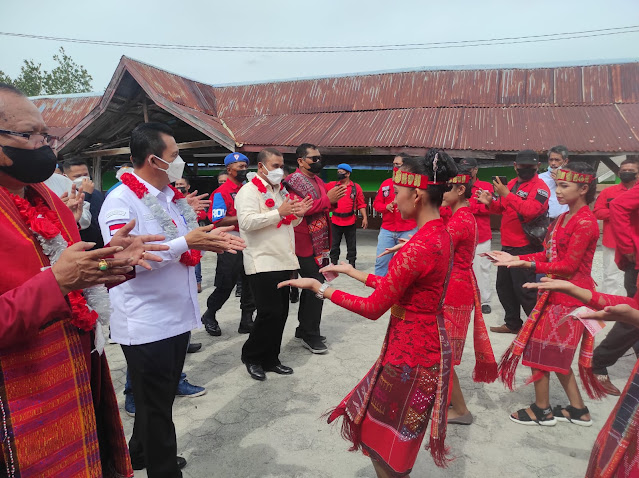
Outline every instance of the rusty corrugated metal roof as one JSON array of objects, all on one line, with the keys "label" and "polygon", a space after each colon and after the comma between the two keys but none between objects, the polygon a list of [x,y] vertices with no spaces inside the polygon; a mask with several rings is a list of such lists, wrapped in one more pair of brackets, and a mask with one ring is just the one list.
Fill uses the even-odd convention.
[{"label": "rusty corrugated metal roof", "polygon": [[33,101],[42,114],[45,122],[49,127],[49,133],[58,136],[64,136],[69,130],[80,122],[101,100],[101,95],[90,96],[85,96],[56,97],[46,98],[35,98]]},{"label": "rusty corrugated metal roof", "polygon": [[637,121],[635,130],[639,129],[639,104],[625,105],[584,106],[496,107],[425,108],[356,112],[263,116],[259,118],[228,118],[227,123],[239,139],[247,144],[270,146],[296,146],[305,141],[324,147],[346,148],[375,147],[381,148],[434,146],[450,150],[513,151],[524,149],[545,150],[557,144],[567,144],[572,152],[639,152],[639,138],[629,125],[629,121]]}]

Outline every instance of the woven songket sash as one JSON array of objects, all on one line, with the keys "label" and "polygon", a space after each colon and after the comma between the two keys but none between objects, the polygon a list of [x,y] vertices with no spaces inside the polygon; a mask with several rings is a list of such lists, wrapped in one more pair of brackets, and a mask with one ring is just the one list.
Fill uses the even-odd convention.
[{"label": "woven songket sash", "polygon": [[622,394],[598,436],[592,450],[586,476],[588,478],[634,477],[639,476],[639,445],[638,441],[639,429],[639,360],[638,360]]},{"label": "woven songket sash", "polygon": [[583,184],[590,184],[594,179],[593,174],[579,173],[573,171],[564,169],[557,170],[556,181],[564,181]]},{"label": "woven songket sash", "polygon": [[471,278],[473,287],[474,303],[473,337],[475,356],[475,367],[473,371],[473,380],[477,382],[493,383],[497,378],[498,374],[498,368],[481,309],[481,300],[479,290],[474,272],[471,267]]},{"label": "woven songket sash", "polygon": [[[314,214],[305,216],[305,218],[312,243],[314,258],[319,267],[325,266],[329,257],[330,247],[329,225],[326,213],[322,211]],[[309,178],[300,173],[294,173],[287,178],[286,183],[287,188],[301,198],[309,196],[315,201],[321,199],[321,195]]]},{"label": "woven songket sash", "polygon": [[420,189],[427,189],[431,185],[437,185],[446,184],[446,182],[431,181],[428,176],[416,173],[409,172],[394,168],[393,173],[393,183],[399,186],[412,187]]},{"label": "woven songket sash", "polygon": [[[344,439],[354,444],[349,451],[359,450],[361,444],[361,424],[366,414],[371,398],[375,384],[381,374],[384,359],[388,345],[389,335],[393,317],[403,320],[408,312],[399,305],[395,304],[391,309],[391,320],[389,324],[379,357],[368,373],[359,383],[335,409],[328,413],[328,423],[332,422],[339,417],[343,416],[342,428],[341,432]],[[440,358],[439,377],[436,394],[431,416],[431,433],[429,442],[427,446],[436,465],[440,467],[446,467],[449,461],[447,456],[448,450],[445,443],[452,362],[452,352],[445,326],[445,321],[442,311],[444,297],[442,294],[436,316],[440,346]],[[451,273],[453,259],[452,240],[450,240],[450,261],[448,271],[443,290],[447,289]]]},{"label": "woven songket sash", "polygon": [[[514,390],[516,370],[525,348],[547,305],[551,291],[544,291],[538,298],[533,310],[508,349],[504,352],[499,365],[499,377],[509,390]],[[585,390],[591,399],[600,399],[606,396],[606,392],[592,372],[592,358],[594,346],[594,337],[584,328],[579,357],[579,373]],[[563,221],[567,213],[563,213],[558,218],[546,241],[547,255],[551,263],[558,260],[556,240],[554,236],[558,227]],[[543,371],[532,376],[526,383],[527,384],[537,381],[543,376]],[[548,277],[553,277],[549,273]]]},{"label": "woven songket sash", "polygon": [[[99,477],[133,476],[107,362],[104,355],[91,354],[91,334],[79,332],[68,317],[58,317],[46,324],[28,340],[10,347],[0,348],[0,436],[3,456],[0,464],[11,478],[86,476]],[[3,247],[0,251],[0,263],[5,271],[0,277],[0,294],[19,286],[38,274],[49,265],[48,258],[23,220],[13,200],[4,190],[0,189],[0,226],[2,231]],[[27,187],[26,195],[41,198],[56,216],[66,237],[75,242],[81,240],[71,211],[41,183]],[[96,416],[100,418],[100,423],[96,423]]]}]

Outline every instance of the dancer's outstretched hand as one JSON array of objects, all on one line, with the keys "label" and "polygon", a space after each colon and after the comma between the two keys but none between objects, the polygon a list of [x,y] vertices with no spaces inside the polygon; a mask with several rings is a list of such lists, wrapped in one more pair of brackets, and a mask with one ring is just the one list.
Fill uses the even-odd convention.
[{"label": "dancer's outstretched hand", "polygon": [[410,239],[403,238],[399,238],[399,243],[396,245],[390,248],[386,248],[384,249],[386,250],[376,257],[378,258],[388,254],[393,254],[401,249],[406,243]]},{"label": "dancer's outstretched hand", "polygon": [[280,288],[288,286],[304,289],[311,290],[315,292],[319,291],[321,284],[318,280],[311,278],[300,278],[284,281],[279,283],[277,287]]},{"label": "dancer's outstretched hand", "polygon": [[532,283],[524,283],[522,287],[530,289],[547,290],[555,292],[561,292],[565,293],[574,292],[574,289],[579,287],[566,280],[555,279],[547,277],[540,278],[540,282]]},{"label": "dancer's outstretched hand", "polygon": [[336,265],[332,264],[324,267],[319,270],[320,273],[328,272],[341,273],[349,275],[355,268],[351,265],[342,261],[341,263]]},{"label": "dancer's outstretched hand", "polygon": [[616,321],[639,327],[639,310],[635,309],[627,304],[620,304],[618,305],[606,307],[602,310],[582,315],[583,319],[591,319],[607,321]]}]

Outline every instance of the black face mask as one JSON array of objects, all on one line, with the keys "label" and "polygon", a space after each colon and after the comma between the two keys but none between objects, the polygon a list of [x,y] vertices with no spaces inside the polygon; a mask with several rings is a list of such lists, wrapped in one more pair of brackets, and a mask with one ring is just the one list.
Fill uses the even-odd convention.
[{"label": "black face mask", "polygon": [[236,177],[237,181],[242,182],[246,181],[248,172],[248,170],[239,170],[237,171],[237,175]]},{"label": "black face mask", "polygon": [[186,194],[187,192],[186,188],[184,187],[180,187],[176,188],[183,194]]},{"label": "black face mask", "polygon": [[49,146],[43,146],[37,149],[25,149],[6,146],[2,146],[2,152],[14,162],[11,166],[0,166],[0,171],[25,184],[30,184],[42,182],[49,178],[55,171],[57,159],[55,154]]},{"label": "black face mask", "polygon": [[337,177],[339,181],[346,179],[346,174],[342,173],[338,173]]},{"label": "black face mask", "polygon": [[309,170],[314,174],[318,174],[322,171],[323,167],[323,165],[321,161],[316,161],[318,162],[314,162],[309,165]]},{"label": "black face mask", "polygon": [[635,181],[637,178],[637,173],[632,172],[628,171],[618,173],[622,183],[629,183]]},{"label": "black face mask", "polygon": [[536,169],[530,168],[517,168],[517,173],[519,178],[523,181],[528,181],[532,179],[535,175],[536,173]]}]

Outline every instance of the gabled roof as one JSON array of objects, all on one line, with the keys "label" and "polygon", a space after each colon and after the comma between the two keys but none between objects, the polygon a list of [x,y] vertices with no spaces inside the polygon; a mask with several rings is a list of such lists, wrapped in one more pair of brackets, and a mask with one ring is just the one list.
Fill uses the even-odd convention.
[{"label": "gabled roof", "polygon": [[91,134],[95,122],[116,121],[116,116],[107,114],[114,97],[131,99],[133,85],[139,85],[155,104],[230,150],[240,147],[248,149],[269,145],[292,147],[306,141],[327,148],[421,148],[433,146],[456,150],[504,152],[529,148],[542,151],[556,144],[566,144],[572,152],[639,152],[639,63],[543,68],[510,68],[471,70],[417,71],[276,82],[248,85],[216,87],[182,77],[123,56],[100,102],[69,98],[65,108],[78,102],[76,115],[58,114],[58,107],[43,100],[45,120],[52,126],[67,128],[64,144],[83,134]]}]

